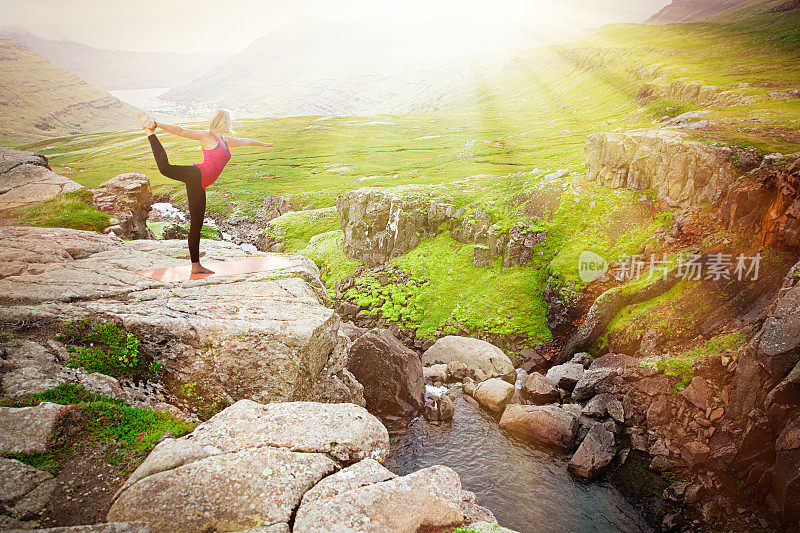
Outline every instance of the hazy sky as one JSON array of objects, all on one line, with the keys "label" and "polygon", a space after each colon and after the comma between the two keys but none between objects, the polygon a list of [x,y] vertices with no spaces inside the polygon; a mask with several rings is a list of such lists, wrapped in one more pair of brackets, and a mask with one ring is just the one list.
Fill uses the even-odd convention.
[{"label": "hazy sky", "polygon": [[298,17],[317,17],[366,22],[396,22],[412,24],[416,21],[468,22],[470,27],[487,26],[495,32],[508,25],[521,25],[545,37],[568,36],[580,31],[612,22],[639,22],[667,4],[668,0],[302,0],[0,0],[1,25],[20,27],[44,38],[72,40],[96,47],[132,50],[198,51],[211,50],[239,51],[256,38],[277,28]]}]

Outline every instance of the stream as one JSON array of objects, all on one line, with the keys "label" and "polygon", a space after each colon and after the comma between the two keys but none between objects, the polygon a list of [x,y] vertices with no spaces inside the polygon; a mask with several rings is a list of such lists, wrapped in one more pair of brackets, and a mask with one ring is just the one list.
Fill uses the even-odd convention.
[{"label": "stream", "polygon": [[476,493],[479,504],[490,509],[501,525],[524,533],[557,532],[573,533],[586,532],[642,532],[651,530],[639,514],[612,485],[605,483],[582,484],[572,479],[566,468],[567,462],[561,457],[512,437],[501,430],[493,417],[460,397],[456,398],[454,419],[448,423],[427,422],[421,415],[408,422],[403,420],[385,421],[390,434],[390,454],[385,466],[401,476],[436,464],[450,466],[461,476],[463,488]]}]

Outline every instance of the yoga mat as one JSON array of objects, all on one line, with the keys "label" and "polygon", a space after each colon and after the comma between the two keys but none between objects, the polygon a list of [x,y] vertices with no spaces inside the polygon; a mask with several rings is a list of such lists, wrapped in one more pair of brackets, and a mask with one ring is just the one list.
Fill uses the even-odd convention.
[{"label": "yoga mat", "polygon": [[273,256],[269,257],[254,257],[240,260],[219,262],[204,262],[203,266],[215,272],[211,274],[191,274],[191,265],[161,268],[138,271],[135,273],[163,282],[169,282],[186,281],[192,279],[203,279],[208,277],[244,274],[282,269],[300,265],[300,263],[281,257]]}]

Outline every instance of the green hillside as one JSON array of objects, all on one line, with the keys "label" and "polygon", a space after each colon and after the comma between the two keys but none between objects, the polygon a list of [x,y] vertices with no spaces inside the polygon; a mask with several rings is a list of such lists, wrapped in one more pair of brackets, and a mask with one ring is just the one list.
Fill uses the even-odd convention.
[{"label": "green hillside", "polygon": [[[798,40],[798,10],[774,13],[762,1],[746,5],[751,14],[724,21],[681,25],[611,25],[581,41],[547,49],[533,49],[518,58],[511,69],[475,72],[472,91],[450,109],[430,114],[370,117],[308,117],[240,121],[236,125],[239,135],[275,142],[273,150],[236,149],[233,162],[209,193],[209,209],[219,214],[255,212],[265,195],[288,195],[295,210],[333,207],[340,192],[357,188],[406,186],[399,194],[443,199],[459,207],[483,210],[505,229],[519,223],[547,231],[547,240],[532,263],[517,268],[472,269],[472,245],[459,245],[446,233],[393,262],[431,279],[422,289],[402,288],[406,323],[429,336],[452,319],[481,334],[522,332],[532,344],[550,340],[542,294],[549,278],[583,289],[574,269],[580,252],[589,249],[610,257],[641,251],[659,228],[670,225],[674,210],[654,201],[650,193],[608,189],[585,179],[584,139],[591,133],[669,127],[669,120],[687,111],[700,111],[703,122],[685,130],[696,138],[711,143],[753,148],[761,154],[800,152],[800,100],[770,95],[800,84],[800,53],[790,45]],[[121,172],[143,172],[179,202],[185,197],[181,188],[157,173],[149,148],[141,132],[74,136],[48,140],[27,146],[50,155],[54,169],[91,188]],[[339,238],[328,224],[313,230],[298,217],[284,224],[289,252],[301,249],[321,265],[330,288],[359,264],[343,257]],[[201,152],[194,144],[166,135],[160,136],[174,164],[198,162]],[[674,87],[672,96],[658,93],[664,87]],[[314,231],[325,232],[325,236],[311,240]],[[696,115],[685,120],[691,124],[700,120]],[[425,308],[421,315],[411,307]]]},{"label": "green hillside", "polygon": [[118,100],[107,93],[87,83],[76,75],[56,66],[43,57],[10,39],[0,37],[0,130],[2,134],[1,144],[11,145],[36,139],[41,139],[103,131],[117,131],[130,128],[136,124],[136,109]]}]

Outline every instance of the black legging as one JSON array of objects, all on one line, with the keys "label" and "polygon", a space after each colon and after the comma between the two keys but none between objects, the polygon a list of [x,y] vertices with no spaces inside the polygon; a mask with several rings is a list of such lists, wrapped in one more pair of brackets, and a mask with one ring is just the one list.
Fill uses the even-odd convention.
[{"label": "black legging", "polygon": [[206,193],[202,186],[201,170],[195,165],[173,165],[169,163],[166,152],[155,134],[148,135],[148,137],[159,171],[166,177],[180,181],[185,184],[189,204],[190,222],[190,229],[188,239],[188,244],[191,262],[199,263],[199,246],[206,205]]}]

